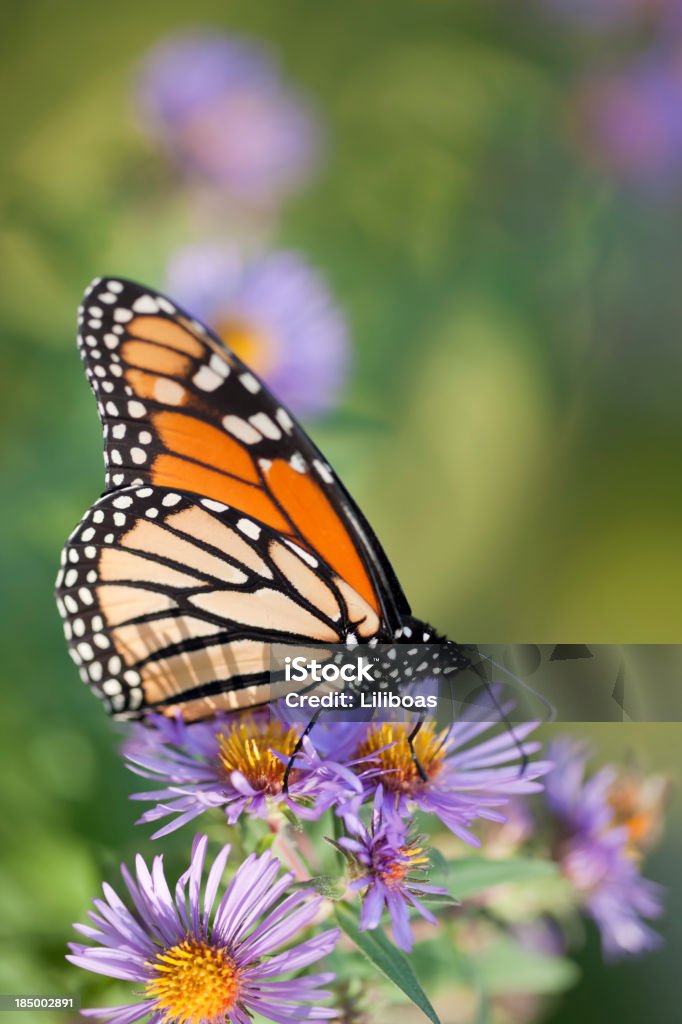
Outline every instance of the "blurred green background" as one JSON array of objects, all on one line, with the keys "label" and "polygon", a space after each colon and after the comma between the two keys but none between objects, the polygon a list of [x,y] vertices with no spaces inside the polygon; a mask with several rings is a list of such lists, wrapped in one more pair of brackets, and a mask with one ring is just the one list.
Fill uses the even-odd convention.
[{"label": "blurred green background", "polygon": [[[314,99],[329,130],[329,160],[314,185],[287,204],[273,241],[299,250],[325,273],[351,324],[356,368],[341,410],[311,429],[380,534],[417,613],[464,642],[680,643],[682,548],[680,541],[682,188],[636,189],[591,163],[575,129],[570,96],[587,67],[608,66],[644,45],[639,35],[589,37],[548,16],[547,5],[403,0],[380,4],[275,0],[192,3],[120,0],[116,5],[31,0],[4,4],[0,36],[3,126],[1,263],[3,373],[0,382],[4,508],[2,537],[3,755],[0,926],[7,946],[0,960],[0,991],[74,991],[81,982],[62,962],[64,940],[100,882],[122,856],[150,846],[124,796],[136,787],[116,756],[115,734],[67,658],[52,592],[60,545],[102,486],[101,435],[75,347],[75,311],[85,285],[96,274],[115,273],[161,286],[169,251],[197,238],[197,227],[157,153],[137,130],[131,87],[132,69],[158,37],[202,24],[270,42],[289,76]],[[584,978],[551,1020],[671,1021],[679,988],[679,811],[673,811],[666,841],[647,873],[672,887],[665,951],[635,966],[605,969],[593,936],[583,956]],[[680,726],[612,726],[592,730],[605,757],[636,748],[648,768],[674,771],[680,762]]]}]

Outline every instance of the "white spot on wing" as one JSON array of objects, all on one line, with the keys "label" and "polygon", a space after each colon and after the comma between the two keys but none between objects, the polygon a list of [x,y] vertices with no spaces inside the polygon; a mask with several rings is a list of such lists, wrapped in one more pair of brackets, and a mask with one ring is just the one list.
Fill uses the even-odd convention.
[{"label": "white spot on wing", "polygon": [[244,534],[255,540],[256,540],[260,537],[261,529],[256,523],[246,518],[241,518],[237,523],[237,528]]},{"label": "white spot on wing", "polygon": [[154,387],[154,396],[158,402],[173,405],[179,405],[183,400],[185,396],[185,389],[177,382],[167,378],[159,377],[156,381]]},{"label": "white spot on wing", "polygon": [[226,510],[228,506],[220,502],[207,498],[201,499],[201,504],[205,507],[212,511],[221,512]]},{"label": "white spot on wing", "polygon": [[223,418],[222,423],[226,430],[239,440],[246,444],[253,444],[262,440],[261,434],[245,420],[238,416],[234,415],[228,415]]},{"label": "white spot on wing", "polygon": [[216,353],[213,353],[210,358],[209,363],[212,370],[219,374],[222,378],[226,378],[230,372],[230,367],[224,359]]},{"label": "white spot on wing", "polygon": [[311,554],[297,545],[297,544],[285,538],[285,543],[301,558],[312,567],[316,568],[319,564],[317,559]]},{"label": "white spot on wing", "polygon": [[257,379],[251,373],[242,373],[239,378],[242,384],[250,393],[255,394],[261,390],[261,386]]},{"label": "white spot on wing", "polygon": [[322,479],[329,484],[333,483],[333,476],[329,467],[316,458],[313,463],[315,468]]},{"label": "white spot on wing", "polygon": [[157,301],[150,295],[146,294],[141,296],[134,302],[132,307],[135,312],[142,313],[151,314],[159,312],[159,307]]},{"label": "white spot on wing", "polygon": [[209,392],[216,390],[223,382],[224,378],[208,366],[202,365],[193,378],[193,382],[199,389]]},{"label": "white spot on wing", "polygon": [[287,433],[291,433],[293,429],[293,422],[285,409],[280,407],[275,414],[278,421],[282,427]]},{"label": "white spot on wing", "polygon": [[260,412],[250,417],[249,422],[266,437],[273,440],[279,440],[282,435],[280,430],[268,415],[264,412]]}]

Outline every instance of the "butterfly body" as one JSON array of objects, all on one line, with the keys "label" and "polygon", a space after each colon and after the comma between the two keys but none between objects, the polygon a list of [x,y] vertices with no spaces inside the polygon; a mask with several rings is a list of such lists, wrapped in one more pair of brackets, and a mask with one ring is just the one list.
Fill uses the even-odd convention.
[{"label": "butterfly body", "polygon": [[[80,314],[79,347],[104,428],[106,491],[85,515],[65,545],[56,590],[70,652],[85,681],[116,717],[142,716],[147,710],[180,711],[188,721],[267,700],[271,644],[400,645],[402,669],[416,670],[423,660],[414,645],[438,644],[434,665],[445,675],[469,664],[463,651],[414,618],[392,568],[368,522],[311,440],[256,376],[210,332],[165,297],[127,281],[97,279],[87,292]],[[396,665],[385,663],[378,674],[389,683]]]}]

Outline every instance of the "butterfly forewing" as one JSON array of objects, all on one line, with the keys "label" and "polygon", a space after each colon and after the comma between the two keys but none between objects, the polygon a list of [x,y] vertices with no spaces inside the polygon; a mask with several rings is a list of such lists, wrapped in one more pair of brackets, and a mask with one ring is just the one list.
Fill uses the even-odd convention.
[{"label": "butterfly forewing", "polygon": [[390,634],[410,610],[382,549],[367,522],[323,457],[289,412],[279,404],[263,384],[220,340],[163,296],[122,280],[97,280],[87,292],[81,312],[79,344],[86,371],[97,400],[105,436],[106,487],[112,491],[145,484],[190,492],[241,511],[244,515],[301,546],[325,563],[372,607]]}]

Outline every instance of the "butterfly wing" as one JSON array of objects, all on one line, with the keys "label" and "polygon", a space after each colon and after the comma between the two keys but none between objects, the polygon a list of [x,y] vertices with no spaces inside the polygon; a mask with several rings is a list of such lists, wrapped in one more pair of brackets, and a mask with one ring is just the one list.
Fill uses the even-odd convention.
[{"label": "butterfly wing", "polygon": [[373,606],[391,632],[397,628],[410,609],[386,556],[364,516],[305,432],[265,386],[217,337],[166,298],[128,281],[96,281],[87,292],[81,312],[80,351],[97,403],[104,430],[108,490],[141,482],[190,491],[242,510],[244,514],[296,540],[322,558]]},{"label": "butterfly wing", "polygon": [[66,545],[57,591],[70,649],[84,677],[117,714],[137,713],[141,708],[180,706],[187,717],[202,717],[220,708],[252,704],[265,679],[264,650],[270,642],[338,642],[392,638],[410,609],[390,565],[367,521],[308,436],[258,379],[216,337],[162,296],[122,280],[96,281],[87,292],[81,312],[80,350],[97,403],[104,430],[107,493],[87,514]]},{"label": "butterfly wing", "polygon": [[188,720],[269,700],[269,644],[274,643],[340,643],[350,631],[364,641],[376,635],[381,625],[375,610],[346,583],[306,550],[268,526],[243,517],[240,510],[220,506],[213,500],[153,486],[142,486],[105,494],[87,513],[67,543],[57,583],[58,601],[71,654],[85,680],[116,715],[134,714],[142,708],[180,710]]}]

